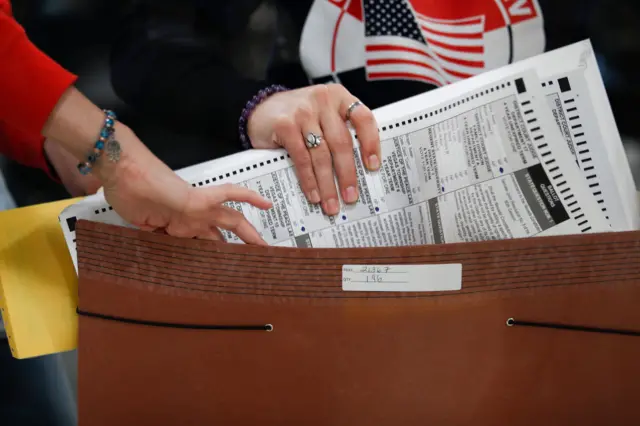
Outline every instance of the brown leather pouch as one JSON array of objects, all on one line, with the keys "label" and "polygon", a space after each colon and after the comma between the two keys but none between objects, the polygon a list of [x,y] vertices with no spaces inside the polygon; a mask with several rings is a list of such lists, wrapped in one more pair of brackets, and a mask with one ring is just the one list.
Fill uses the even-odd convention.
[{"label": "brown leather pouch", "polygon": [[[79,274],[79,413],[81,425],[329,425],[640,425],[640,336],[632,334],[640,331],[640,232],[597,234],[413,247],[358,249],[294,249],[250,246],[181,239],[80,220],[77,225]],[[463,282],[461,291],[424,293],[343,292],[340,270],[343,264],[435,264],[462,263]],[[506,326],[507,318],[553,326]],[[556,326],[583,326],[589,330],[561,329]],[[246,329],[214,329],[210,326],[250,327]]]}]

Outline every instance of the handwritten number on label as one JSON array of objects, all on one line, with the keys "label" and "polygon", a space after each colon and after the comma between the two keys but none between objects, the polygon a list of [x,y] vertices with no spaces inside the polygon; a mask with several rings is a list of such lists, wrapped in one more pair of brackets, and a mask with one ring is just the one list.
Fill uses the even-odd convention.
[{"label": "handwritten number on label", "polygon": [[415,265],[399,264],[397,265],[343,265],[342,286],[344,291],[371,291],[416,292],[461,290],[461,264],[423,265]]},{"label": "handwritten number on label", "polygon": [[379,266],[363,266],[359,272],[361,273],[365,273],[372,274],[370,273],[377,274],[375,273],[380,274],[388,273],[390,269],[390,267],[386,266],[381,267]]},{"label": "handwritten number on label", "polygon": [[368,283],[370,282],[373,283],[380,283],[384,281],[384,277],[382,275],[376,274],[372,274],[370,275],[366,275],[366,280],[364,280]]}]

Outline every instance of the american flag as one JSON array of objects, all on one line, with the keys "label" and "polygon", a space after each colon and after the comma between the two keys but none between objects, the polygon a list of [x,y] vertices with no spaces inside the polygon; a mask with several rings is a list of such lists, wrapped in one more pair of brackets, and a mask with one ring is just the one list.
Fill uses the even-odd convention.
[{"label": "american flag", "polygon": [[422,81],[440,86],[480,73],[484,68],[483,55],[484,51],[483,42],[484,16],[454,20],[435,19],[414,12],[407,0],[364,0],[364,13],[366,44],[366,62],[367,78],[371,80],[392,79],[405,79]]}]

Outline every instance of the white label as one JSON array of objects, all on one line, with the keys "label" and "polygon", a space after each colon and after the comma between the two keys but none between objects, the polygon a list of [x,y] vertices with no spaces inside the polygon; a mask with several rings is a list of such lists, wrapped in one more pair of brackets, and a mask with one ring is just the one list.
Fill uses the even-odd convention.
[{"label": "white label", "polygon": [[448,291],[462,290],[462,264],[431,264],[429,265],[342,265],[342,287],[344,291],[379,291],[412,292]]}]

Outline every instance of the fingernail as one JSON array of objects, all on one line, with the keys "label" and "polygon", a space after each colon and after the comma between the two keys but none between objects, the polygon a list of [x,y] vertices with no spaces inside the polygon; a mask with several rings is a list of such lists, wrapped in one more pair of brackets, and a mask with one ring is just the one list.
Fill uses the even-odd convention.
[{"label": "fingernail", "polygon": [[372,169],[376,170],[380,167],[380,163],[377,155],[373,154],[374,155],[369,156],[368,162],[369,164],[369,168]]},{"label": "fingernail", "polygon": [[310,202],[315,204],[320,202],[320,196],[317,190],[312,190],[309,196],[309,200]]},{"label": "fingernail", "polygon": [[354,203],[356,202],[358,198],[358,194],[355,187],[354,186],[351,186],[347,187],[344,194],[344,198],[345,202],[350,203]]},{"label": "fingernail", "polygon": [[327,200],[325,203],[325,210],[328,215],[333,215],[337,214],[339,210],[339,206],[337,200],[332,198],[332,199]]}]

